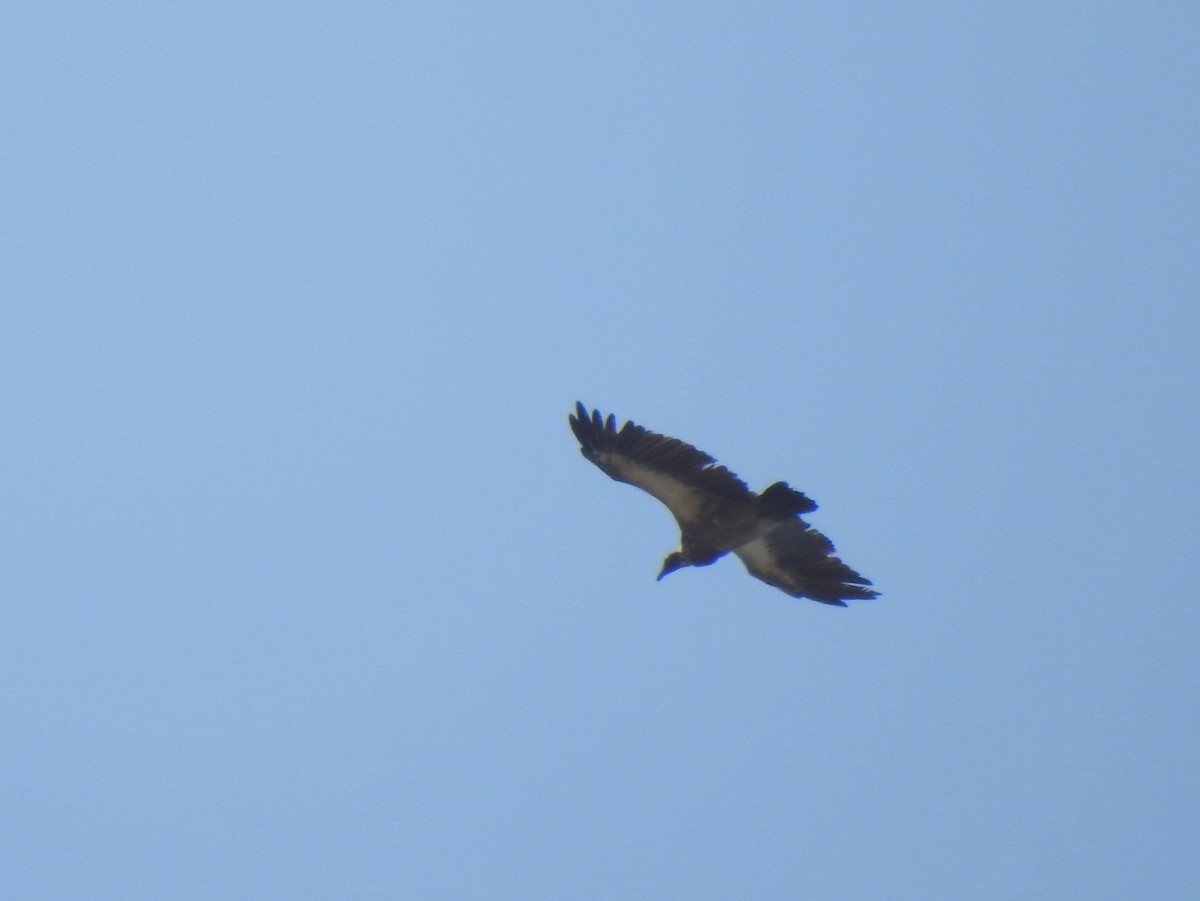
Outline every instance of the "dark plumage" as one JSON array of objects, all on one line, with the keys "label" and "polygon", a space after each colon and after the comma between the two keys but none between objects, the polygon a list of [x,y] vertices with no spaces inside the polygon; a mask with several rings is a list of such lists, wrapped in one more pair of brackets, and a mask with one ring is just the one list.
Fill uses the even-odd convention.
[{"label": "dark plumage", "polygon": [[618,430],[614,415],[606,418],[577,402],[576,413],[569,417],[569,424],[580,444],[583,455],[612,478],[642,488],[668,506],[681,529],[681,549],[667,555],[658,579],[680,567],[709,565],[732,550],[752,575],[794,597],[805,597],[827,604],[845,606],[844,600],[877,598],[868,581],[836,557],[832,542],[798,517],[818,508],[811,499],[780,481],[755,494],[739,478],[702,451],[676,439],[653,433],[629,421]]}]

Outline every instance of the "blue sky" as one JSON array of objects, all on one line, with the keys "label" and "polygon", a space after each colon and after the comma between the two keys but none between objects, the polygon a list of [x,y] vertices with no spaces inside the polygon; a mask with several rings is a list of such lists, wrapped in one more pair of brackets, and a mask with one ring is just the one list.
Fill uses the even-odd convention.
[{"label": "blue sky", "polygon": [[[1198,514],[1200,331],[1199,9],[1192,3],[213,4],[115,4],[34,4],[4,14],[0,356],[0,522],[6,561],[0,569],[0,824],[6,849],[0,896],[25,899],[346,898],[1177,899],[1200,893]],[[678,534],[664,508],[585,463],[565,424],[576,398],[708,450],[755,487],[785,478],[822,504],[811,518],[884,596],[841,610],[792,599],[748,577],[734,559],[653,581]]]}]

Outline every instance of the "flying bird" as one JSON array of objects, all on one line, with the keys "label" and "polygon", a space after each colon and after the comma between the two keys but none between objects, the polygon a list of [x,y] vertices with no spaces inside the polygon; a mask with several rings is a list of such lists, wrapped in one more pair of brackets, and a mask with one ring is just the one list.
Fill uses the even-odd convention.
[{"label": "flying bird", "polygon": [[627,422],[618,430],[614,415],[604,418],[598,410],[590,412],[578,401],[575,414],[569,416],[569,425],[579,441],[582,455],[613,479],[635,485],[661,501],[675,517],[681,530],[681,548],[666,555],[658,580],[684,566],[708,566],[731,551],[739,557],[750,574],[792,596],[843,607],[848,599],[870,599],[879,596],[869,581],[836,557],[833,542],[799,518],[817,509],[816,503],[784,482],[776,482],[756,495],[742,480],[696,447]]}]

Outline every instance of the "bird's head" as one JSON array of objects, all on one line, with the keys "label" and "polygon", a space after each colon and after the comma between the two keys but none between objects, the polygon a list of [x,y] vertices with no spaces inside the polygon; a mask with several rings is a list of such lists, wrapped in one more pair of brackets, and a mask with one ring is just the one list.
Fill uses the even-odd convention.
[{"label": "bird's head", "polygon": [[665,557],[662,568],[656,580],[660,580],[668,574],[676,570],[685,566],[690,565],[683,555],[681,551],[673,551]]}]

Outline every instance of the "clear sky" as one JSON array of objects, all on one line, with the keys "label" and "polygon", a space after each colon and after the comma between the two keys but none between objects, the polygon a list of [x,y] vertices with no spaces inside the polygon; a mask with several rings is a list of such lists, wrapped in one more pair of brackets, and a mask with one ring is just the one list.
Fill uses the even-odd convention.
[{"label": "clear sky", "polygon": [[[17,899],[956,899],[1179,899],[1200,897],[1200,479],[1200,7],[1195,3],[565,2],[116,3],[16,4],[0,28],[2,239],[0,243],[0,757],[1,897]],[[584,462],[565,422],[575,399],[697,444],[757,487],[785,478],[822,504],[811,519],[883,595],[843,610],[791,598],[747,576],[735,559],[653,580],[678,533],[663,507]]]}]

